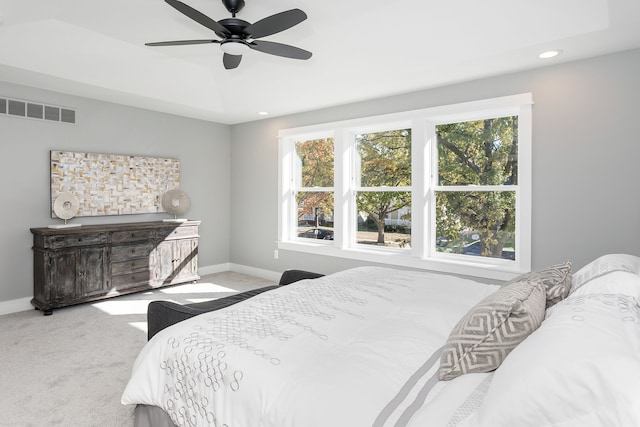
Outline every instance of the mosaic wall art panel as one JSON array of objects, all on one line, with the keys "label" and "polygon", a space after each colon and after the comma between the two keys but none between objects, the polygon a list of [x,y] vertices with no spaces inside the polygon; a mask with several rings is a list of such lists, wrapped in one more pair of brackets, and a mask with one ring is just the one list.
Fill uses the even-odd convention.
[{"label": "mosaic wall art panel", "polygon": [[162,196],[166,191],[180,187],[180,163],[179,159],[106,154],[60,151],[51,151],[51,217],[56,218],[52,204],[61,192],[73,192],[80,201],[77,216],[94,216],[154,213],[165,212],[160,203]]}]

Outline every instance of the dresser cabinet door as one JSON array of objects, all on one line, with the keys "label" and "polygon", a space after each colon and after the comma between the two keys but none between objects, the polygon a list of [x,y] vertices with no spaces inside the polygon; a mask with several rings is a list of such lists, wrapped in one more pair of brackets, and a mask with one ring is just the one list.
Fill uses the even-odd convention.
[{"label": "dresser cabinet door", "polygon": [[182,239],[180,240],[167,240],[159,243],[155,249],[155,275],[154,285],[158,286],[171,283],[177,283],[197,279],[197,261],[198,239]]},{"label": "dresser cabinet door", "polygon": [[104,247],[96,247],[94,248],[84,248],[79,250],[78,265],[78,292],[76,296],[80,298],[104,294],[108,292],[109,288],[108,280],[106,279],[108,266],[108,248]]},{"label": "dresser cabinet door", "polygon": [[160,286],[166,284],[171,283],[174,277],[174,266],[175,262],[174,253],[174,241],[162,241],[154,248],[154,261],[155,269],[154,286]]},{"label": "dresser cabinet door", "polygon": [[194,239],[186,239],[175,241],[175,262],[174,266],[175,274],[175,279],[180,280],[188,280],[197,275],[197,264],[198,242]]},{"label": "dresser cabinet door", "polygon": [[108,256],[108,247],[86,247],[88,248],[66,250],[50,254],[49,282],[50,302],[54,305],[67,305],[86,297],[104,294],[108,291],[108,281],[105,280]]},{"label": "dresser cabinet door", "polygon": [[57,252],[53,252],[48,255],[49,259],[48,276],[46,283],[45,297],[47,302],[51,305],[58,306],[67,304],[74,299],[76,292],[76,283],[78,275],[77,267],[79,251],[74,249]]}]

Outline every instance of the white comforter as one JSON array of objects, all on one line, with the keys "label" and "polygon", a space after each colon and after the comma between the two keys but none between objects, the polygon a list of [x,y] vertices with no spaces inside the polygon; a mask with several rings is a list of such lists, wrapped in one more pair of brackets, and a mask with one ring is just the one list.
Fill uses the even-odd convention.
[{"label": "white comforter", "polygon": [[[425,426],[411,421],[411,414],[420,404],[420,388],[435,374],[439,361],[437,354],[457,321],[476,303],[496,290],[494,286],[445,275],[371,267],[363,267],[312,280],[301,281],[255,297],[230,307],[195,317],[160,332],[144,347],[135,363],[130,381],[122,397],[123,404],[146,404],[162,407],[177,425],[247,427],[364,427],[393,425],[400,420],[410,427]],[[484,379],[486,374],[473,374],[435,386],[428,400],[438,402],[417,418],[430,420],[429,426],[454,425],[459,406]]]}]

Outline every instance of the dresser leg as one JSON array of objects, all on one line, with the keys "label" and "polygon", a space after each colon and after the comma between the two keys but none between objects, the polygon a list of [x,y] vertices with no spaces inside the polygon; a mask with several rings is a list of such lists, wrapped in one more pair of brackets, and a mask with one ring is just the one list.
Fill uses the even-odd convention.
[{"label": "dresser leg", "polygon": [[39,310],[42,311],[44,316],[47,316],[52,315],[53,311],[52,309],[42,309],[36,306],[36,307],[33,308],[37,311]]}]

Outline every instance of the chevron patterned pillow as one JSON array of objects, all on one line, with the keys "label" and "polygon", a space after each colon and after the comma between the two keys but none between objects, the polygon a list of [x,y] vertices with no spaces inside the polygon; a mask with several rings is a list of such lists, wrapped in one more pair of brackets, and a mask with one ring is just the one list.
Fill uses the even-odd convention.
[{"label": "chevron patterned pillow", "polygon": [[524,274],[513,279],[506,284],[521,282],[538,281],[544,285],[546,289],[546,309],[567,297],[571,289],[572,281],[572,275],[571,271],[572,267],[571,262],[565,261],[564,263],[551,266],[547,268]]},{"label": "chevron patterned pillow", "polygon": [[521,342],[540,326],[545,314],[546,297],[545,286],[538,280],[509,283],[481,301],[466,314],[453,329],[444,347],[438,372],[440,380],[450,380],[466,373],[490,372],[498,368],[506,356]]}]

